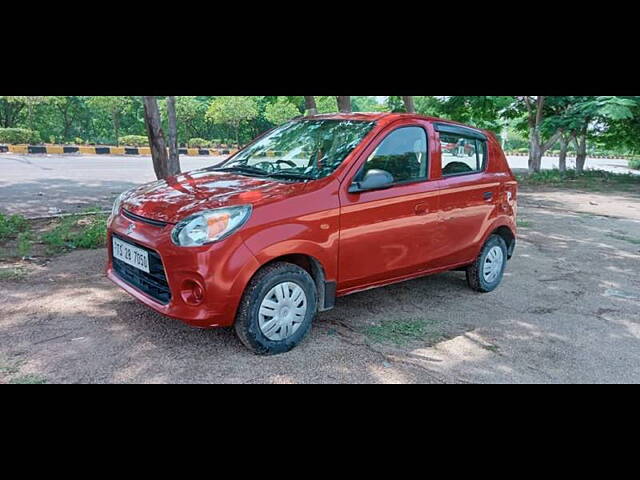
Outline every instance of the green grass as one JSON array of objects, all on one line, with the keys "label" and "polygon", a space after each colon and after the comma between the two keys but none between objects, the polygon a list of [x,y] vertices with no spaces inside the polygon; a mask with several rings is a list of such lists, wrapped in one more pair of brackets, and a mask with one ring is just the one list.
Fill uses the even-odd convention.
[{"label": "green grass", "polygon": [[640,189],[640,176],[631,174],[619,174],[598,170],[588,170],[578,175],[575,170],[569,170],[564,172],[554,169],[526,175],[519,175],[518,180],[521,185],[562,187],[588,190],[595,191],[605,191],[618,190],[627,191],[635,189]]},{"label": "green grass", "polygon": [[25,269],[18,267],[11,267],[9,268],[0,268],[0,281],[5,280],[19,280],[27,276],[27,272]]},{"label": "green grass", "polygon": [[28,230],[29,226],[28,222],[26,218],[20,215],[13,215],[9,216],[0,214],[0,240],[4,240],[8,238],[13,237]]},{"label": "green grass", "polygon": [[46,379],[37,375],[27,374],[10,380],[9,384],[47,384]]},{"label": "green grass", "polygon": [[363,333],[373,341],[380,343],[386,342],[398,345],[403,345],[411,341],[430,341],[434,342],[443,339],[444,335],[440,334],[437,330],[436,322],[425,319],[410,319],[408,320],[390,320],[378,325],[367,327]]},{"label": "green grass", "polygon": [[[47,247],[47,252],[53,254],[80,248],[87,249],[100,248],[104,246],[106,241],[106,232],[107,214],[96,214],[88,216],[73,216],[64,218],[58,221],[58,224],[49,232],[42,235],[41,240]],[[92,213],[88,211],[85,213]]]},{"label": "green grass", "polygon": [[523,228],[529,228],[534,224],[530,221],[519,219],[517,219],[517,226]]},{"label": "green grass", "polygon": [[17,248],[18,254],[23,257],[29,256],[32,250],[33,246],[33,236],[31,232],[27,231],[19,234],[17,240],[18,243]]},{"label": "green grass", "polygon": [[638,158],[633,158],[628,161],[628,164],[629,168],[637,170],[640,170],[640,157],[636,157]]},{"label": "green grass", "polygon": [[640,245],[640,239],[624,235],[612,234],[608,234],[609,237],[612,238],[630,243],[636,245]]}]

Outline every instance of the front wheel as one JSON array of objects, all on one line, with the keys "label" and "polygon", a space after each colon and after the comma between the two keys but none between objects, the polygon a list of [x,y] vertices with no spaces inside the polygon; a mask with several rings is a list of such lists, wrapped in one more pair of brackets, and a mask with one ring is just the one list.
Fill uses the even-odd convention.
[{"label": "front wheel", "polygon": [[294,264],[279,262],[268,266],[259,271],[249,284],[243,296],[236,319],[235,330],[242,343],[255,353],[261,355],[270,355],[288,352],[301,342],[309,331],[317,309],[317,296],[315,284],[308,272]]},{"label": "front wheel", "polygon": [[480,254],[474,263],[467,268],[466,275],[469,286],[474,290],[484,293],[490,292],[496,289],[502,280],[507,260],[507,247],[503,238],[498,235],[491,235],[483,247]]}]

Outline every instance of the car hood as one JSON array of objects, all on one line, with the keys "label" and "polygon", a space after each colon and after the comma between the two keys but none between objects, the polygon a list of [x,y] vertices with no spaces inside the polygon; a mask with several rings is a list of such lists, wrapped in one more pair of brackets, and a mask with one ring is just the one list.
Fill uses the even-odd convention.
[{"label": "car hood", "polygon": [[176,223],[183,219],[200,211],[228,206],[248,204],[257,205],[294,195],[303,191],[306,183],[300,182],[294,183],[265,178],[250,177],[234,173],[208,170],[205,169],[182,174],[166,179],[143,185],[126,193],[122,202],[122,207],[129,212],[146,218],[169,223]]}]

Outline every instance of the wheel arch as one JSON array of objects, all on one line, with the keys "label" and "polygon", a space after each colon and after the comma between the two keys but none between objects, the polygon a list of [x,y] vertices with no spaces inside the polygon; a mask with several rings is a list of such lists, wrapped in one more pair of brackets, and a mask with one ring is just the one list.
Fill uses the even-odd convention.
[{"label": "wheel arch", "polygon": [[327,280],[327,273],[325,267],[317,257],[306,252],[298,252],[294,253],[289,253],[273,256],[258,258],[260,265],[253,273],[249,282],[260,271],[268,266],[278,262],[284,262],[294,264],[306,271],[312,278],[316,287],[318,298],[318,311],[324,311],[332,309],[335,304],[336,290],[337,285],[335,281]]}]

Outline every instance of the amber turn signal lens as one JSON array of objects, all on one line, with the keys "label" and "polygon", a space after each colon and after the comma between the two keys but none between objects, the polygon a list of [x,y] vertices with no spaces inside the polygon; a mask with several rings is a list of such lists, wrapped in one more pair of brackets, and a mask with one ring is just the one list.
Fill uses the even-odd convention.
[{"label": "amber turn signal lens", "polygon": [[228,226],[230,217],[228,214],[223,214],[208,218],[208,232],[209,238],[214,238],[226,230]]}]

